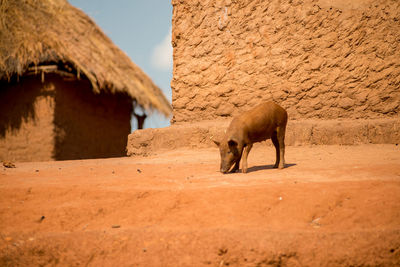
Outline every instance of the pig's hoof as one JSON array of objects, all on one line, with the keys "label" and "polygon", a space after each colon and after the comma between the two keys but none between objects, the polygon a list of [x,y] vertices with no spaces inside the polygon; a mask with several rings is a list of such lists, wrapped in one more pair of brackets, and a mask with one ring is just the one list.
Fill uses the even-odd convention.
[{"label": "pig's hoof", "polygon": [[284,169],[284,165],[280,165],[279,164],[278,169]]},{"label": "pig's hoof", "polygon": [[246,169],[242,169],[242,173],[247,173],[248,170]]}]

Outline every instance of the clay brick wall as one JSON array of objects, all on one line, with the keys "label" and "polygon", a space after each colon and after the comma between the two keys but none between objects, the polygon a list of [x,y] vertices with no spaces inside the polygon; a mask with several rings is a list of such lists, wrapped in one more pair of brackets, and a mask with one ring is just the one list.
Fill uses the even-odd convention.
[{"label": "clay brick wall", "polygon": [[242,109],[246,109],[257,104],[263,100],[274,100],[287,109],[291,120],[311,119],[378,119],[399,117],[400,91],[400,0],[360,0],[356,1],[332,0],[193,0],[172,0],[173,8],[173,27],[174,67],[172,84],[174,114],[172,122],[191,122],[235,115]]}]

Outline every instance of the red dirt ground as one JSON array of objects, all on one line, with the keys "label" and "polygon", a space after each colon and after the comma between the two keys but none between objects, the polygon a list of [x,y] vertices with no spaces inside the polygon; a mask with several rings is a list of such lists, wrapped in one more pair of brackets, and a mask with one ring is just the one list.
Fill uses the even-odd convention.
[{"label": "red dirt ground", "polygon": [[156,156],[75,161],[28,163],[15,163],[16,168],[0,167],[0,266],[45,266],[49,265],[80,266],[316,266],[400,266],[400,147],[393,145],[364,145],[360,146],[333,146],[287,147],[286,160],[288,167],[283,170],[272,169],[274,153],[272,146],[256,146],[249,156],[249,174],[219,174],[219,154],[217,149],[181,150],[160,153]]}]

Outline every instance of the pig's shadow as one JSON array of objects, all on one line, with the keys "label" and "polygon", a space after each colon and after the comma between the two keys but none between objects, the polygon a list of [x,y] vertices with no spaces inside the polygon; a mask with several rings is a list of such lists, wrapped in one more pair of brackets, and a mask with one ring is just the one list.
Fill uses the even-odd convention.
[{"label": "pig's shadow", "polygon": [[[270,169],[274,169],[273,166],[275,165],[261,165],[259,166],[253,166],[248,168],[248,173],[257,171]],[[285,165],[285,169],[288,168],[293,167],[291,166],[295,166],[298,164],[292,163],[286,163]]]}]

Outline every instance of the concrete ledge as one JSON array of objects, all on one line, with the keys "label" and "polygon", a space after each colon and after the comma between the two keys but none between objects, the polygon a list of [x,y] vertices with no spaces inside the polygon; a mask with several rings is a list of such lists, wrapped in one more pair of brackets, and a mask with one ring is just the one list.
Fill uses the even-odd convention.
[{"label": "concrete ledge", "polygon": [[[352,145],[372,143],[375,144],[393,144],[400,143],[400,119],[378,119],[374,120],[313,120],[289,121],[286,134],[286,145],[293,145],[297,146],[306,145]],[[128,136],[127,153],[128,156],[137,155],[148,155],[157,153],[159,151],[171,150],[184,147],[191,148],[202,148],[215,146],[211,138],[219,139],[228,125],[231,119],[228,120],[204,121],[196,123],[176,124],[165,128],[137,130]]]}]

